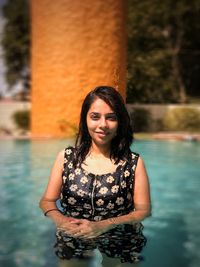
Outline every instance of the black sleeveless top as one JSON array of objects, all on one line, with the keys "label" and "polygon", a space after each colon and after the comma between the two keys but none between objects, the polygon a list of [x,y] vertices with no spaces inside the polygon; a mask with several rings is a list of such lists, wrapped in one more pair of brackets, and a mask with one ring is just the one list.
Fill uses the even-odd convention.
[{"label": "black sleeveless top", "polygon": [[[133,190],[135,174],[135,170],[139,156],[136,152],[131,154],[132,158],[131,162],[124,162],[118,165],[115,171],[101,175],[94,174],[86,171],[81,165],[73,166],[73,160],[76,150],[72,147],[65,148],[64,167],[62,177],[63,181],[61,193],[60,197],[62,210],[63,214],[70,217],[82,219],[86,219],[92,221],[98,221],[127,214],[134,210]],[[121,262],[134,262],[141,259],[140,253],[143,247],[146,243],[146,239],[142,233],[143,226],[140,222],[133,224],[127,224],[119,225],[95,238],[89,240],[78,238],[74,238],[69,236],[61,230],[57,230],[56,235],[57,241],[54,247],[57,256],[62,259],[79,258],[88,258],[96,247],[103,253],[110,257],[120,258]]]}]

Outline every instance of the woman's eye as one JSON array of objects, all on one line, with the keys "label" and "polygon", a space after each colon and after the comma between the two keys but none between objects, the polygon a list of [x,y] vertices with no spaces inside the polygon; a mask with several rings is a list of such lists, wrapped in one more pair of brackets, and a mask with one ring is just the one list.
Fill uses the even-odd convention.
[{"label": "woman's eye", "polygon": [[93,120],[98,120],[99,118],[100,117],[96,115],[92,115],[91,118]]},{"label": "woman's eye", "polygon": [[106,117],[108,120],[117,121],[117,117],[114,113],[113,115],[109,115]]}]

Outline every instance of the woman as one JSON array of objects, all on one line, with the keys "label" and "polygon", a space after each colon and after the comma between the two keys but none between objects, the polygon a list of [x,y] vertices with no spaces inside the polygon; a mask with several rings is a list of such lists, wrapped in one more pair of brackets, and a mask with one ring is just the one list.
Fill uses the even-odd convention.
[{"label": "woman", "polygon": [[[56,234],[57,240],[55,247],[57,256],[66,261],[62,261],[63,266],[89,266],[89,261],[97,253],[103,257],[103,264],[116,264],[113,266],[132,266],[132,263],[140,260],[139,254],[146,243],[146,239],[141,232],[143,227],[140,222],[150,214],[150,192],[148,178],[143,161],[137,153],[131,152],[130,147],[132,140],[132,130],[130,124],[130,119],[121,96],[113,87],[101,86],[96,88],[87,95],[82,106],[78,135],[76,140],[75,147],[68,147],[59,153],[53,167],[47,188],[40,202],[40,206],[46,216],[52,219],[57,228]],[[58,210],[56,202],[59,198],[63,211]]]}]

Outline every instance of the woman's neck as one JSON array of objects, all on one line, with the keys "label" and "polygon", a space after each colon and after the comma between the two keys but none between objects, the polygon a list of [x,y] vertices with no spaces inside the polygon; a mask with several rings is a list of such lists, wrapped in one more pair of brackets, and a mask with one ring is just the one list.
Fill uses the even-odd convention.
[{"label": "woman's neck", "polygon": [[110,158],[110,146],[98,146],[94,143],[92,143],[89,153],[90,155],[97,156],[103,156],[109,158]]}]

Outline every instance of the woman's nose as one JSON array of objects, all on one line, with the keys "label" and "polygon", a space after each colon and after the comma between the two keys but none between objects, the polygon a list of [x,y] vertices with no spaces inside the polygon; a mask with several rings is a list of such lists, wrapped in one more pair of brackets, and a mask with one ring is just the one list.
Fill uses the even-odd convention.
[{"label": "woman's nose", "polygon": [[100,120],[100,122],[99,126],[105,128],[107,128],[107,122],[105,118],[103,116]]}]

